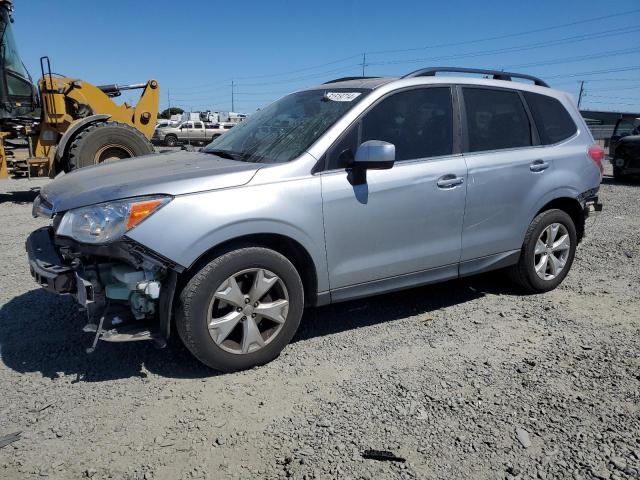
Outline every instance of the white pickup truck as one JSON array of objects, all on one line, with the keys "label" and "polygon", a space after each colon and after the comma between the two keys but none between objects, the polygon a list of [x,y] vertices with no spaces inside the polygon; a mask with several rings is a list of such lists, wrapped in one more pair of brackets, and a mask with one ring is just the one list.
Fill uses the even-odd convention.
[{"label": "white pickup truck", "polygon": [[210,142],[227,131],[235,125],[231,123],[211,123],[199,121],[186,121],[174,127],[164,127],[156,129],[152,138],[152,142],[162,144],[171,147],[175,146],[181,143],[202,144]]}]

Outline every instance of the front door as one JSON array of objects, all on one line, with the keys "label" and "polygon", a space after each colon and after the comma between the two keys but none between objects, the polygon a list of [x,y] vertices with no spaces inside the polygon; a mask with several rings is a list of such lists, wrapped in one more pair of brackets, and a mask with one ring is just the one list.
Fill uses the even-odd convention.
[{"label": "front door", "polygon": [[[461,231],[465,204],[466,180],[466,166],[462,156],[453,152],[453,120],[451,91],[449,87],[424,87],[394,93],[382,99],[347,130],[328,152],[327,170],[321,174],[327,257],[332,297],[337,289],[410,274],[416,274],[440,267],[444,277],[456,276],[461,244]],[[396,145],[396,163],[390,170],[367,170],[367,183],[354,186],[348,181],[345,167],[349,157],[361,143],[368,140],[383,140]]]}]

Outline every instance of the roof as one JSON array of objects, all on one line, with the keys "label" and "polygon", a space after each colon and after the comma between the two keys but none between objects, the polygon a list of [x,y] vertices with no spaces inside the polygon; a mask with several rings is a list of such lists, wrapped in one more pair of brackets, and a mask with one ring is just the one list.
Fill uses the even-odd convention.
[{"label": "roof", "polygon": [[[511,82],[515,79],[529,81],[534,85],[540,87],[549,88],[548,84],[539,78],[526,74],[483,69],[452,67],[432,67],[420,69],[400,77],[345,77],[332,80],[314,88],[327,88],[327,86],[334,86],[334,88],[358,88],[373,89],[397,80],[409,79],[413,78],[432,79],[436,79],[436,73],[455,73],[482,75],[482,77],[475,77],[478,80],[493,80],[497,81],[499,86],[502,82]],[[438,76],[439,81],[443,78],[451,78],[451,75]],[[463,77],[469,80],[473,80],[473,77]],[[472,81],[467,83],[476,83]],[[516,82],[520,84],[523,82]]]},{"label": "roof", "polygon": [[326,89],[331,87],[340,88],[355,88],[374,89],[380,86],[399,79],[399,77],[347,77],[347,79],[337,79],[312,88],[317,89]]}]

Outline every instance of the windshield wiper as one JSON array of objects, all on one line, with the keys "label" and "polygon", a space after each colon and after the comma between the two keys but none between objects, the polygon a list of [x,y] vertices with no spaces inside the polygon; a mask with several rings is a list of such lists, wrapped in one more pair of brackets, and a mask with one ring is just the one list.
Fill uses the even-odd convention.
[{"label": "windshield wiper", "polygon": [[211,149],[213,150],[204,150],[205,153],[216,155],[223,158],[234,160],[244,160],[244,154],[236,152],[225,150]]}]

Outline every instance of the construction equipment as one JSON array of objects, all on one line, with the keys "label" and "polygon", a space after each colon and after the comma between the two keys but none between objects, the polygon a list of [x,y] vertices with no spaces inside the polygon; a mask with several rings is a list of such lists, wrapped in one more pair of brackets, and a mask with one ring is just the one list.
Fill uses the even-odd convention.
[{"label": "construction equipment", "polygon": [[[17,150],[11,158],[0,151],[0,172],[4,163],[16,174],[29,174],[34,167],[52,176],[61,171],[68,171],[95,164],[153,153],[153,147],[150,141],[154,131],[159,102],[159,86],[156,80],[130,85],[108,85],[96,86],[84,81],[52,73],[49,57],[41,57],[40,62],[42,76],[35,86],[18,53],[11,28],[13,7],[12,0],[0,0],[0,131],[8,133],[4,146],[15,149],[12,139],[23,140],[21,156]],[[122,91],[136,89],[143,90],[135,107],[125,103],[118,105],[111,99],[120,95]]]}]

